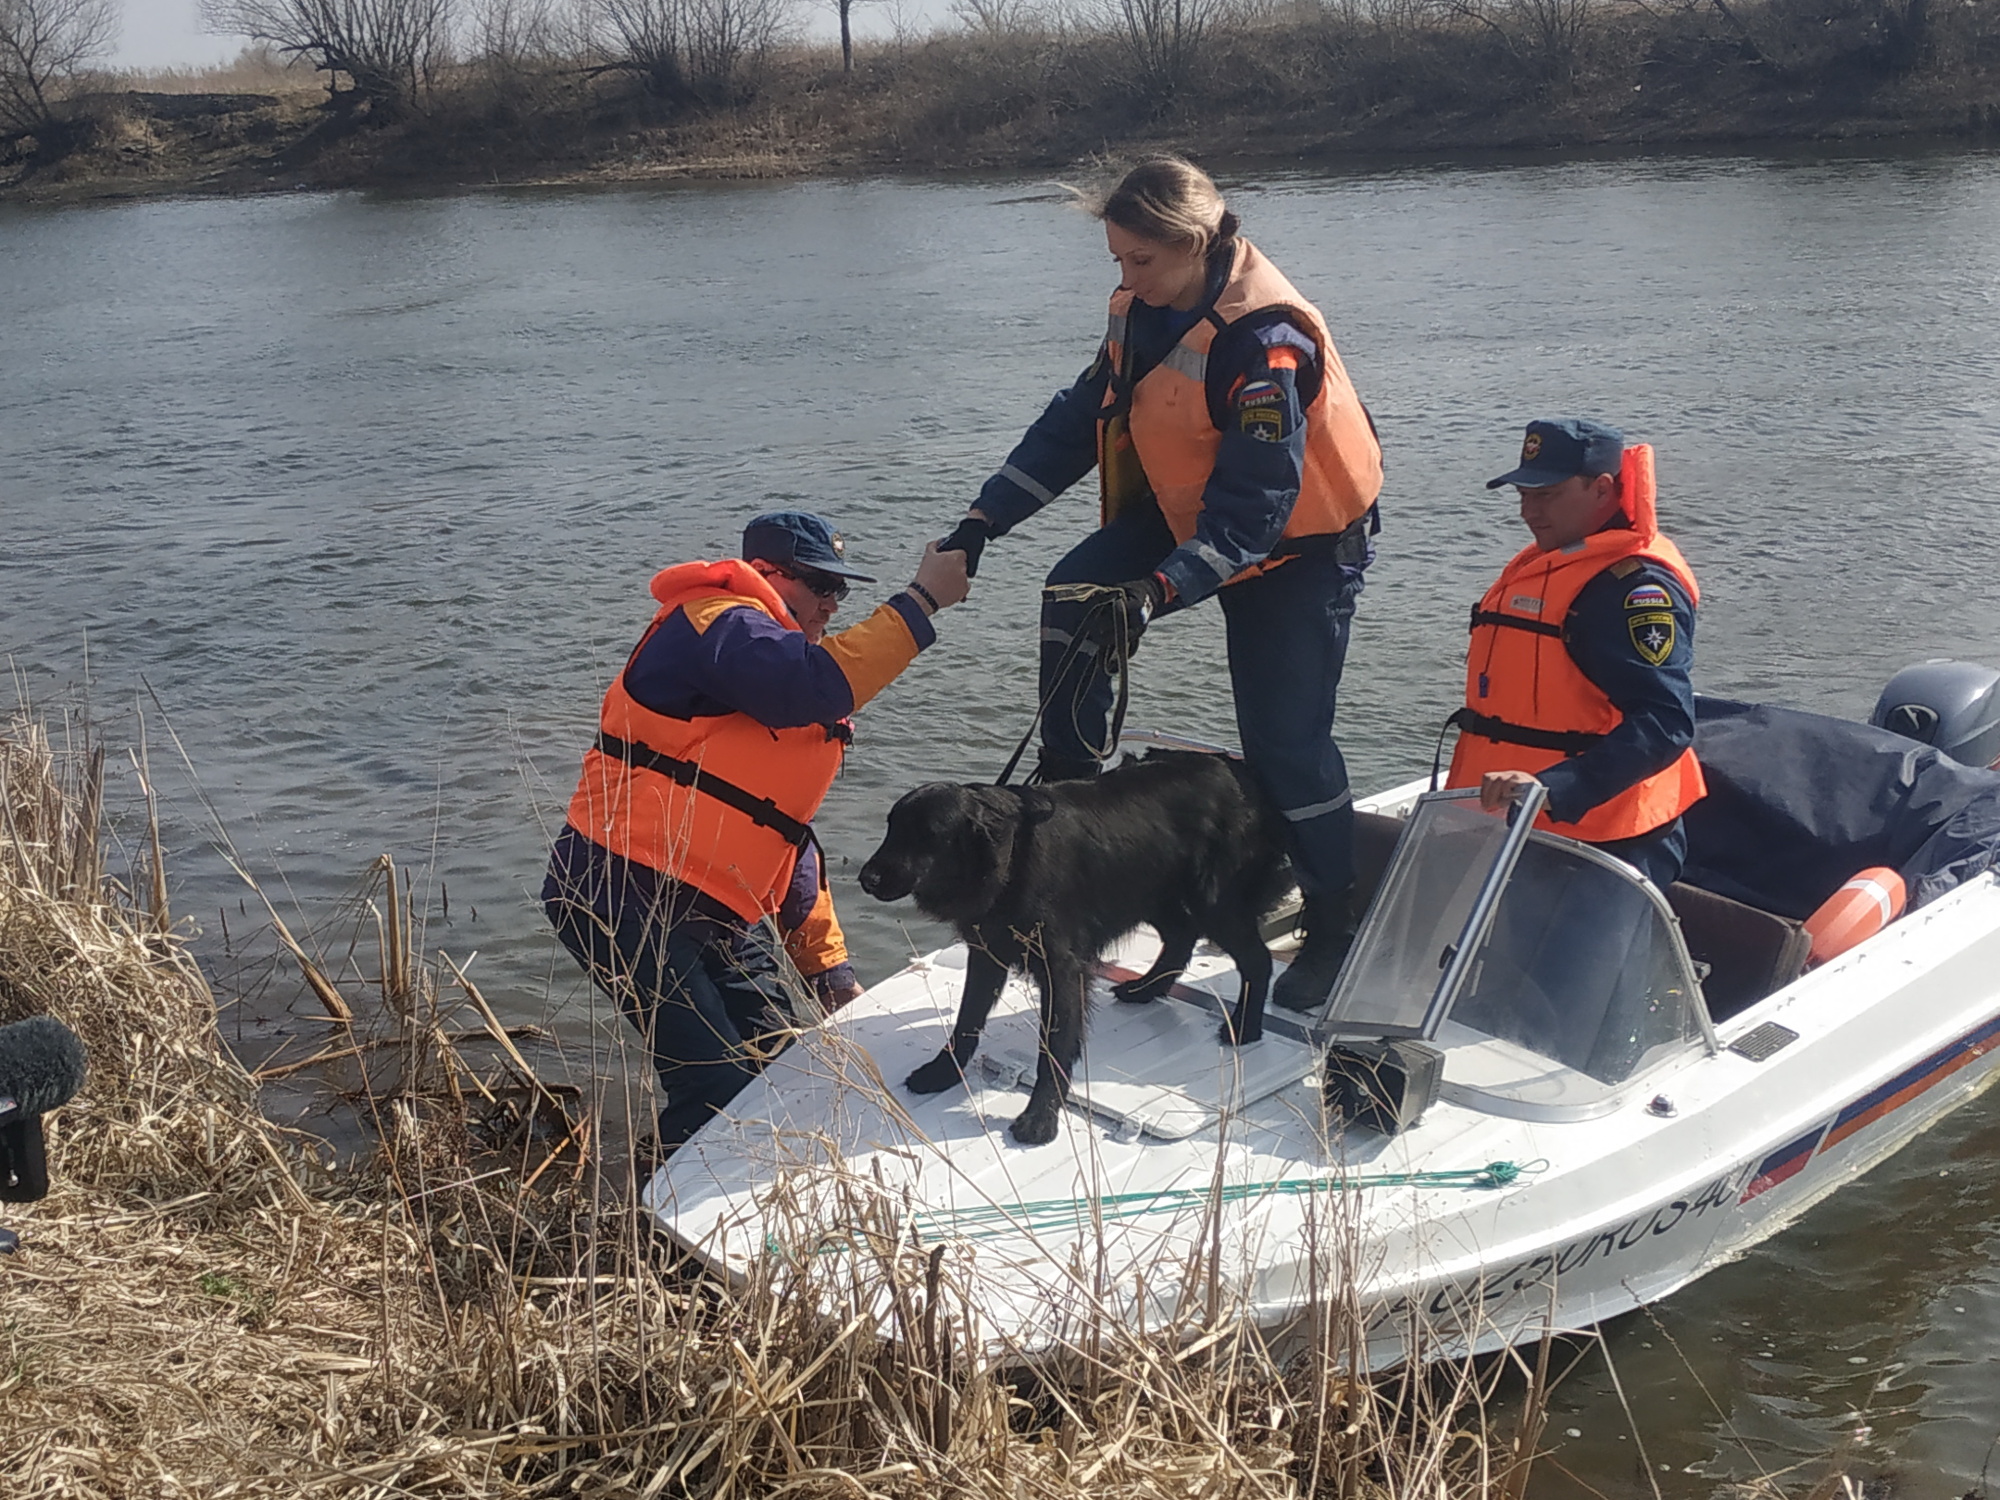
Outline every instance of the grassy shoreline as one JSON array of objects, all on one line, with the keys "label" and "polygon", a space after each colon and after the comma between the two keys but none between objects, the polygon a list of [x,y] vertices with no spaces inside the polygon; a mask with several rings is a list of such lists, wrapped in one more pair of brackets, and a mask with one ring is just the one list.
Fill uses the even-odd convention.
[{"label": "grassy shoreline", "polygon": [[425,959],[400,874],[383,859],[355,915],[373,943],[323,963],[269,911],[276,940],[298,963],[324,1028],[314,1065],[367,1127],[364,1148],[339,1160],[316,1135],[275,1125],[258,1108],[262,1083],[301,1066],[251,1073],[220,1037],[216,997],[172,918],[156,826],[143,838],[129,888],[106,877],[102,750],[59,744],[32,719],[0,731],[0,1023],[51,1014],[83,1037],[91,1063],[83,1092],[50,1117],[52,1193],[38,1204],[0,1206],[23,1246],[0,1264],[0,1468],[17,1500],[144,1496],[626,1495],[817,1500],[1100,1500],[1396,1500],[1521,1499],[1545,1419],[1547,1347],[1515,1363],[1431,1367],[1371,1381],[1349,1374],[1359,1311],[1331,1285],[1320,1328],[1282,1353],[1265,1345],[1224,1299],[1193,1324],[1140,1333],[1092,1325],[1059,1375],[984,1357],[976,1317],[942,1245],[924,1247],[856,1178],[852,1219],[804,1221],[736,1285],[699,1274],[633,1212],[629,1157],[598,1139],[602,1111],[578,1090],[538,1079],[476,988],[445,954]]},{"label": "grassy shoreline", "polygon": [[[1878,11],[1922,0],[1747,0],[1743,7],[1610,8],[1587,0],[1453,0],[1447,7],[1372,0],[1366,9],[1325,5],[1265,10],[1213,28],[1200,54],[1168,82],[1138,85],[1129,40],[1113,30],[1025,24],[1006,31],[942,33],[863,49],[850,76],[828,50],[777,48],[743,61],[726,89],[708,98],[660,96],[628,73],[594,71],[580,56],[480,56],[452,64],[400,106],[333,106],[308,72],[259,58],[205,73],[94,79],[63,107],[76,126],[56,154],[19,141],[0,163],[0,201],[60,202],[176,194],[236,195],[305,189],[440,191],[500,187],[966,171],[1057,172],[1161,147],[1247,167],[1328,165],[1357,159],[1461,153],[1687,149],[1924,138],[1978,144],[2000,137],[2000,0],[1974,0],[1934,21],[1922,48],[1889,56]],[[1567,5],[1572,29],[1555,39],[1533,29],[1537,14]]]}]

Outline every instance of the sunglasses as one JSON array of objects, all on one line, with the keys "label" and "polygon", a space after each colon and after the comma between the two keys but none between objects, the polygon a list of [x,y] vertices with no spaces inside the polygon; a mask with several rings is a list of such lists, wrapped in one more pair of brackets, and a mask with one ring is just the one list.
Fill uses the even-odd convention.
[{"label": "sunglasses", "polygon": [[851,584],[848,580],[808,569],[792,568],[778,570],[785,576],[799,583],[819,598],[839,602],[848,596]]}]

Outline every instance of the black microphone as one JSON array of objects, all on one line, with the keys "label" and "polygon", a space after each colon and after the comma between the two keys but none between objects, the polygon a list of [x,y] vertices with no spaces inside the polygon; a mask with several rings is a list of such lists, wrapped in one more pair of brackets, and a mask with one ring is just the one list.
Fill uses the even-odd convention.
[{"label": "black microphone", "polygon": [[47,1113],[68,1101],[83,1085],[87,1054],[78,1036],[52,1017],[38,1016],[0,1028],[0,1124]]},{"label": "black microphone", "polygon": [[76,1035],[60,1023],[44,1015],[0,1028],[0,1201],[34,1201],[48,1191],[45,1146],[40,1117],[69,1100],[83,1085],[86,1067],[85,1049]]}]

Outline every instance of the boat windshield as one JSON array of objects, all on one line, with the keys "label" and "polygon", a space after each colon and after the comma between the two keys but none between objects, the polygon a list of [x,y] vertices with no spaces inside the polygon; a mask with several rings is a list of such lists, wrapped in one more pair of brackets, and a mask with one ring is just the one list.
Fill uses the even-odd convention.
[{"label": "boat windshield", "polygon": [[[1432,1036],[1477,947],[1477,939],[1524,840],[1527,823],[1481,812],[1476,790],[1431,793],[1418,799],[1323,1016],[1335,1033],[1413,1037]],[[1539,806],[1541,789],[1536,787],[1529,818]]]},{"label": "boat windshield", "polygon": [[1607,1085],[1617,1084],[1693,1042],[1711,1039],[1697,981],[1670,906],[1636,870],[1599,850],[1478,811],[1476,794],[1441,793],[1420,798],[1316,1032],[1321,1036],[1438,1037],[1449,1023],[1449,1044],[1491,1039]]}]

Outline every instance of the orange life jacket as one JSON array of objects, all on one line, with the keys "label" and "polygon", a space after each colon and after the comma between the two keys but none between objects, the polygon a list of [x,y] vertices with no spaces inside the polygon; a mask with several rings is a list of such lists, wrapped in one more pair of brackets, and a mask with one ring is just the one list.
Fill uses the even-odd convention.
[{"label": "orange life jacket", "polygon": [[[1696,605],[1699,597],[1693,572],[1675,545],[1658,532],[1652,448],[1639,444],[1624,450],[1620,492],[1630,528],[1600,531],[1568,547],[1545,553],[1532,544],[1514,557],[1473,612],[1466,682],[1466,709],[1455,717],[1463,729],[1452,760],[1449,787],[1475,787],[1489,770],[1537,772],[1587,749],[1622,722],[1622,714],[1576,665],[1562,641],[1563,622],[1581,590],[1602,571],[1628,559],[1650,559],[1673,573]],[[1668,824],[1705,794],[1705,781],[1691,747],[1668,766],[1585,813],[1576,823],[1556,824],[1544,813],[1537,825],[1586,842],[1602,843],[1640,836]]]},{"label": "orange life jacket", "polygon": [[[586,755],[567,819],[579,832],[614,853],[694,886],[748,921],[779,910],[800,849],[811,839],[810,823],[842,763],[845,742],[820,724],[774,730],[740,711],[684,720],[644,709],[626,690],[622,670],[603,699],[599,736]],[[650,588],[660,607],[632,657],[674,612],[702,601],[725,598],[760,610],[790,628],[798,628],[775,589],[748,564],[738,559],[680,564],[657,573]]]},{"label": "orange life jacket", "polygon": [[1178,543],[1193,537],[1221,437],[1209,410],[1206,359],[1221,330],[1253,313],[1280,307],[1316,342],[1321,366],[1320,388],[1305,410],[1306,442],[1301,487],[1282,537],[1339,533],[1368,513],[1383,482],[1380,447],[1321,314],[1248,240],[1237,239],[1233,270],[1214,304],[1161,361],[1133,384],[1121,377],[1127,363],[1126,335],[1133,294],[1122,290],[1112,295],[1106,349],[1113,369],[1099,423],[1099,461],[1102,521],[1107,522],[1150,490]]}]

